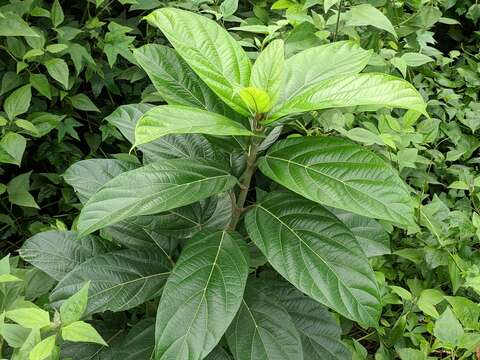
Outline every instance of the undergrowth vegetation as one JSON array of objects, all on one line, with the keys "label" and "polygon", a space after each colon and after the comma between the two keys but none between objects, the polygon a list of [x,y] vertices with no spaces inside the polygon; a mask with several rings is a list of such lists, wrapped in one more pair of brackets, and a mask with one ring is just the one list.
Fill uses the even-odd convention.
[{"label": "undergrowth vegetation", "polygon": [[480,90],[480,4],[474,1],[364,0],[227,0],[221,1],[95,0],[66,1],[0,0],[0,247],[0,358],[19,360],[68,359],[289,360],[340,359],[411,360],[480,358],[480,172],[479,168]]}]

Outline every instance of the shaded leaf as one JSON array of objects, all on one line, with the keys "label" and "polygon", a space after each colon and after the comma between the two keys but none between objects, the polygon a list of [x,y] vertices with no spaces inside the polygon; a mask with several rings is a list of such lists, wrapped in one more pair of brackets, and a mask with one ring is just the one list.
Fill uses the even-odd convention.
[{"label": "shaded leaf", "polygon": [[202,232],[193,237],[184,249],[171,275],[168,280],[158,308],[156,327],[156,357],[164,359],[202,359],[214,348],[233,319],[241,303],[242,296],[248,274],[248,255],[245,244],[237,234],[222,232]]},{"label": "shaded leaf", "polygon": [[272,193],[247,213],[245,221],[249,235],[278,273],[309,296],[349,318],[367,326],[376,326],[381,312],[380,296],[372,268],[354,236],[340,220],[322,206],[291,193]]},{"label": "shaded leaf", "polygon": [[258,360],[263,359],[290,360],[302,360],[302,346],[299,334],[289,314],[277,299],[262,292],[253,284],[248,283],[241,306],[235,318],[226,333],[228,345],[233,355],[236,360]]},{"label": "shaded leaf", "polygon": [[107,252],[109,243],[89,235],[77,240],[77,233],[70,231],[63,232],[55,231],[45,231],[37,234],[26,240],[19,252],[22,258],[58,281],[77,266],[96,255]]},{"label": "shaded leaf", "polygon": [[88,305],[84,316],[108,310],[116,312],[130,309],[160,295],[166,280],[170,272],[170,261],[162,253],[147,249],[143,251],[133,250],[120,250],[94,256],[76,267],[61,280],[49,296],[53,307],[57,307],[68,298],[81,289],[85,282],[90,281]]},{"label": "shaded leaf", "polygon": [[174,159],[150,164],[141,168],[122,173],[108,182],[88,200],[81,212],[78,224],[78,228],[81,235],[85,235],[99,229],[134,216],[154,214],[187,205],[224,191],[235,185],[236,179],[226,171],[215,167],[214,163],[198,159],[194,161],[183,159]]}]

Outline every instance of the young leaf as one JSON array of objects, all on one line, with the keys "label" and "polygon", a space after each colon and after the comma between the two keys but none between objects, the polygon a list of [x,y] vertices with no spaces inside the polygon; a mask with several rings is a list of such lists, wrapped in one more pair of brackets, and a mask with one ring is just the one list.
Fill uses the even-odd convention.
[{"label": "young leaf", "polygon": [[299,334],[289,314],[276,298],[262,292],[253,284],[248,283],[241,306],[235,318],[229,328],[226,335],[229,347],[235,359],[247,360],[266,359],[291,360],[297,360],[302,359],[302,346]]},{"label": "young leaf", "polygon": [[237,88],[249,86],[251,68],[251,64],[246,54],[235,39],[230,36],[227,31],[222,28],[215,22],[197,14],[183,10],[171,8],[162,8],[153,12],[146,17],[149,23],[159,28],[164,34],[180,55],[205,83],[229,106],[241,114],[248,116],[249,112],[237,94]]},{"label": "young leaf", "polygon": [[171,262],[163,253],[146,249],[142,251],[134,250],[119,250],[95,256],[76,267],[60,281],[50,295],[52,306],[57,307],[64,301],[80,290],[84,286],[85,282],[90,281],[88,304],[84,316],[109,310],[116,312],[127,310],[135,307],[159,295],[170,272]]},{"label": "young leaf", "polygon": [[8,132],[0,139],[0,163],[7,163],[16,165],[20,166],[22,159],[26,146],[26,142],[25,138],[21,135],[13,132]]},{"label": "young leaf", "polygon": [[253,65],[251,74],[250,83],[251,86],[261,89],[267,92],[270,98],[272,105],[274,105],[280,96],[284,77],[284,44],[282,40],[278,39],[271,42],[260,54]]},{"label": "young leaf", "polygon": [[53,335],[46,338],[33,347],[29,355],[29,360],[43,360],[48,358],[53,351],[55,346],[56,337],[57,336]]},{"label": "young leaf", "polygon": [[264,157],[259,160],[259,168],[267,176],[291,190],[307,198],[322,204],[338,208],[368,217],[382,219],[405,226],[409,226],[414,223],[413,209],[408,191],[406,186],[396,172],[387,163],[374,153],[358,145],[344,139],[335,137],[306,137],[283,140],[275,144]]},{"label": "young leaf", "polygon": [[253,87],[247,87],[241,89],[238,94],[242,100],[249,109],[253,114],[258,113],[266,113],[272,108],[273,104],[272,100],[267,92],[261,89]]},{"label": "young leaf", "polygon": [[13,120],[17,116],[27,112],[30,106],[31,98],[31,85],[24,85],[13,92],[6,98],[3,106],[9,120]]},{"label": "young leaf", "polygon": [[24,308],[10,310],[5,313],[5,317],[26,328],[41,328],[49,325],[50,323],[49,313],[46,311],[39,308],[32,307]]},{"label": "young leaf", "polygon": [[242,125],[224,116],[208,111],[186,106],[174,105],[161,105],[148,110],[139,120],[135,129],[135,146],[151,142],[166,135],[173,134],[182,134],[195,133],[215,135],[219,136],[226,135],[232,135],[249,136],[253,134]]},{"label": "young leaf", "polygon": [[412,109],[426,115],[426,105],[422,97],[414,87],[408,82],[394,76],[376,73],[367,73],[347,76],[340,76],[316,82],[300,93],[295,95],[272,110],[272,113],[265,123],[270,123],[284,116],[309,111],[337,107],[344,107],[366,105],[380,107]]},{"label": "young leaf", "polygon": [[100,344],[105,346],[109,346],[108,345],[101,336],[92,325],[89,324],[82,321],[77,321],[61,328],[62,338],[67,341],[78,342],[88,342]]},{"label": "young leaf", "polygon": [[67,299],[63,302],[60,308],[60,318],[63,326],[70,324],[81,319],[86,309],[88,300],[88,291],[90,283],[88,280],[87,283],[76,293]]},{"label": "young leaf", "polygon": [[216,345],[239,309],[249,270],[249,262],[247,249],[243,241],[237,233],[219,232],[200,232],[190,240],[184,249],[171,275],[168,280],[158,307],[156,327],[156,358],[164,358],[200,359],[205,357]]},{"label": "young leaf", "polygon": [[128,218],[141,215],[147,215],[165,211],[193,203],[229,189],[234,186],[237,180],[225,170],[217,168],[215,163],[203,160],[172,159],[150,164],[138,169],[123,173],[108,182],[96,193],[91,197],[82,210],[79,218],[78,227],[81,237],[94,231]]},{"label": "young leaf", "polygon": [[286,279],[309,296],[347,317],[367,326],[376,326],[380,315],[381,308],[379,292],[373,271],[369,265],[367,259],[354,236],[339,219],[320,205],[290,193],[272,193],[246,214],[246,226],[250,237],[266,257],[271,265]]},{"label": "young leaf", "polygon": [[44,272],[59,282],[68,273],[78,265],[96,255],[106,252],[109,248],[109,244],[103,240],[90,236],[77,239],[77,233],[70,231],[63,232],[55,231],[47,231],[38,233],[26,240],[19,252],[23,259]]}]

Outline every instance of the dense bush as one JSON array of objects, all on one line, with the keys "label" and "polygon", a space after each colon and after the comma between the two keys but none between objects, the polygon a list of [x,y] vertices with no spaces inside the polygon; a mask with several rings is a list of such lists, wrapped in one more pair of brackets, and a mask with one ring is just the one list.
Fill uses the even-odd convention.
[{"label": "dense bush", "polygon": [[480,127],[480,5],[473,1],[384,1],[304,0],[196,2],[161,2],[157,0],[0,1],[0,131],[0,220],[3,258],[0,262],[0,357],[12,359],[377,359],[480,359],[480,256],[480,182],[477,131]]}]

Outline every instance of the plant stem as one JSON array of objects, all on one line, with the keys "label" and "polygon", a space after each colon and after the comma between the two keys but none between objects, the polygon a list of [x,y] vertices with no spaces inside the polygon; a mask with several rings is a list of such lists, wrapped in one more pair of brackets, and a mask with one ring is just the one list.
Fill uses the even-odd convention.
[{"label": "plant stem", "polygon": [[[240,190],[234,206],[232,218],[228,228],[233,231],[236,227],[244,210],[244,207],[248,194],[250,188],[251,180],[256,170],[257,150],[261,141],[257,136],[252,136],[249,143],[245,169],[239,180],[240,180]],[[252,130],[258,133],[264,130],[258,125],[264,116],[261,114],[257,114],[252,122]]]},{"label": "plant stem", "polygon": [[338,11],[337,16],[335,30],[333,38],[333,42],[337,41],[336,40],[339,28],[340,18],[342,9],[343,1],[344,0],[341,0],[338,7]]},{"label": "plant stem", "polygon": [[258,143],[256,138],[252,137],[248,150],[245,170],[240,179],[240,190],[238,195],[233,213],[232,219],[229,226],[229,229],[234,230],[237,225],[243,210],[248,194],[252,178],[256,170],[256,163]]}]

